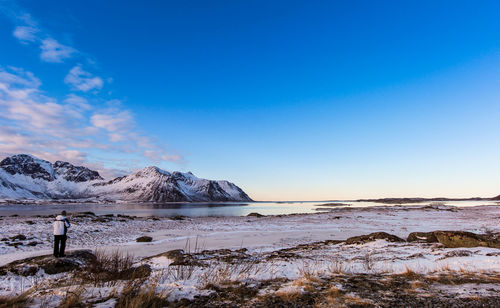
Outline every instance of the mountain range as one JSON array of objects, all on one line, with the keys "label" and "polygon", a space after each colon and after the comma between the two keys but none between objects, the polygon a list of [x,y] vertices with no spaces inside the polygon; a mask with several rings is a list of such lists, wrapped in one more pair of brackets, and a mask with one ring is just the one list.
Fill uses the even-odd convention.
[{"label": "mountain range", "polygon": [[68,162],[58,161],[52,163],[27,154],[18,154],[3,159],[0,163],[0,199],[7,200],[80,200],[113,201],[148,202],[193,202],[222,201],[253,201],[241,188],[232,183],[224,180],[210,180],[199,178],[189,172],[169,172],[154,166],[147,167],[134,173],[107,181],[102,178],[98,172],[82,166],[75,166]]}]

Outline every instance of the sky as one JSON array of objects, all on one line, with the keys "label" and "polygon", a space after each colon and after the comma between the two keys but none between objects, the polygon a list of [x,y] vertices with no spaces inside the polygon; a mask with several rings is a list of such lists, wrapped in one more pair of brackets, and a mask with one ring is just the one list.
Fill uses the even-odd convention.
[{"label": "sky", "polygon": [[391,197],[487,197],[500,195],[500,4],[496,1],[371,1],[12,1],[0,0],[0,157],[18,153],[28,153],[50,161],[63,160],[93,168],[109,179],[153,164],[167,170],[190,171],[201,178],[224,179],[234,182],[256,200],[322,200]]}]

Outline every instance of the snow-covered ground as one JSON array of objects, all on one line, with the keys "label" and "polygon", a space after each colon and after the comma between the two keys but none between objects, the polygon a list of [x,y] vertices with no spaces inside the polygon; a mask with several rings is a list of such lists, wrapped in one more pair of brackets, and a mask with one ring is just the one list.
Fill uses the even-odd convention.
[{"label": "snow-covered ground", "polygon": [[[68,236],[67,249],[75,249],[103,247],[107,249],[119,248],[137,257],[146,257],[170,250],[184,248],[188,239],[192,242],[197,238],[200,245],[207,249],[218,249],[222,248],[237,249],[242,247],[258,251],[268,251],[326,239],[344,240],[349,237],[382,231],[406,238],[410,232],[422,232],[438,230],[460,230],[478,233],[491,232],[500,232],[500,206],[483,206],[459,208],[435,205],[436,206],[385,206],[366,208],[331,208],[330,212],[324,213],[258,217],[208,217],[175,219],[155,217],[142,218],[90,216],[80,217],[75,213],[70,213],[69,218],[72,223]],[[36,246],[8,246],[6,241],[0,241],[0,265],[24,257],[46,254],[50,251],[52,243],[52,217],[3,217],[0,221],[0,238],[7,238],[20,234],[28,238],[22,243],[37,242]],[[135,239],[143,235],[153,236],[153,243],[136,243]]]},{"label": "snow-covered ground", "polygon": [[[420,206],[384,206],[368,208],[331,208],[329,212],[323,213],[257,217],[210,217],[173,219],[163,218],[98,217],[73,214],[67,249],[98,248],[108,251],[118,250],[134,255],[137,264],[149,264],[153,270],[150,280],[171,300],[186,298],[193,300],[195,296],[211,294],[206,285],[221,283],[220,279],[235,281],[273,281],[277,279],[286,279],[282,286],[272,291],[261,288],[260,293],[303,291],[304,285],[300,280],[310,276],[323,277],[336,273],[382,275],[393,275],[411,272],[428,275],[445,272],[478,273],[498,277],[500,270],[500,249],[480,247],[468,248],[446,248],[436,243],[397,243],[380,240],[359,244],[338,243],[332,240],[344,240],[350,237],[383,231],[405,239],[412,232],[425,232],[437,230],[457,230],[491,234],[500,232],[500,206],[485,206],[461,208],[440,205]],[[26,236],[26,241],[0,241],[0,265],[22,258],[50,253],[52,218],[36,217],[3,217],[0,223],[0,233],[7,238],[20,234]],[[29,278],[11,274],[0,276],[0,295],[25,290],[45,280],[58,280],[57,275],[47,275],[40,271],[36,276]],[[495,283],[453,286],[447,285],[432,287],[432,291],[471,296],[494,296],[500,288],[500,279]],[[192,266],[187,269],[173,269],[171,257],[158,255],[174,249],[183,249],[196,255],[204,266]],[[213,252],[218,249],[238,250],[244,248],[237,256],[240,261],[230,264],[221,261],[220,253],[227,259],[228,251]],[[101,298],[106,298],[113,288],[97,287],[85,291],[101,293]],[[154,240],[149,243],[136,243],[134,239],[144,235],[151,236]],[[10,246],[13,242],[22,242],[24,245]],[[37,246],[27,246],[31,242],[38,242]],[[98,295],[87,295],[94,298]]]}]

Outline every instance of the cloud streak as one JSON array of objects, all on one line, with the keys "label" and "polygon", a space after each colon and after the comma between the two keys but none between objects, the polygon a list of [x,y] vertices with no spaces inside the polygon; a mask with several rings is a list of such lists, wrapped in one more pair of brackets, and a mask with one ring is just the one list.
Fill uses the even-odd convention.
[{"label": "cloud streak", "polygon": [[31,26],[17,26],[14,31],[13,34],[19,41],[26,44],[30,42],[35,42],[37,38],[36,35],[39,31],[40,30],[36,28]]},{"label": "cloud streak", "polygon": [[99,77],[94,76],[90,73],[82,69],[81,65],[76,65],[78,66],[73,67],[65,78],[64,80],[66,84],[70,85],[74,90],[78,90],[80,91],[87,92],[91,90],[100,90],[103,86],[103,80]]},{"label": "cloud streak", "polygon": [[29,13],[27,13],[13,5],[9,7],[1,7],[0,3],[0,8],[13,20],[16,26],[13,32],[13,36],[18,39],[21,43],[26,45],[31,44],[37,45],[40,49],[40,59],[45,62],[56,63],[61,63],[79,53],[76,49],[68,45],[61,43],[42,29]]},{"label": "cloud streak", "polygon": [[60,43],[56,40],[50,37],[41,40],[40,50],[41,49],[40,57],[44,62],[60,63],[69,58],[77,52],[74,48],[64,45]]}]

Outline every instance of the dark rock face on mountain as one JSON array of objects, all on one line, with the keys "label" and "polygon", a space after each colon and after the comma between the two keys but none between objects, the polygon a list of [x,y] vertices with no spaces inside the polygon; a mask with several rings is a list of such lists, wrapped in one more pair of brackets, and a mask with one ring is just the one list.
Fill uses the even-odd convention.
[{"label": "dark rock face on mountain", "polygon": [[56,175],[61,177],[68,181],[77,182],[83,182],[97,180],[104,180],[97,171],[94,171],[82,166],[75,166],[67,162],[58,161],[57,160],[53,166]]},{"label": "dark rock face on mountain", "polygon": [[491,199],[494,200],[500,200],[500,195],[497,196]]},{"label": "dark rock face on mountain", "polygon": [[148,202],[182,202],[205,201],[252,201],[248,195],[240,188],[234,184],[227,181],[217,181],[198,178],[191,173],[174,172],[170,173],[153,166],[145,168],[131,175],[119,177],[106,182],[97,172],[82,166],[75,166],[67,162],[58,161],[53,164],[24,153],[6,158],[0,162],[0,199],[83,199],[116,200]]},{"label": "dark rock face on mountain", "polygon": [[42,179],[48,181],[54,180],[54,173],[53,168],[51,163],[47,161],[38,159],[30,155],[23,154],[19,154],[6,158],[0,162],[0,167],[8,173],[12,175],[19,174],[29,176],[34,179]]},{"label": "dark rock face on mountain", "polygon": [[5,159],[0,162],[0,167],[8,173],[12,175],[18,174],[21,175],[29,176],[34,179],[41,179],[47,181],[52,181],[58,178],[62,178],[71,182],[82,182],[96,180],[104,180],[97,171],[94,171],[82,166],[75,166],[67,162],[58,161],[54,164],[44,160],[39,159],[30,155],[24,154],[20,154],[5,158]]}]

